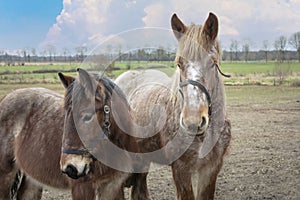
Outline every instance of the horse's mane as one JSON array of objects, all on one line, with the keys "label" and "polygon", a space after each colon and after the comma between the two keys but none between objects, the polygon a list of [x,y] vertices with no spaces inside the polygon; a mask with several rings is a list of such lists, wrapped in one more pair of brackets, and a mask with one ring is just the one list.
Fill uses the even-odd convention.
[{"label": "horse's mane", "polygon": [[[200,60],[202,55],[205,53],[209,53],[212,51],[218,51],[216,52],[219,56],[221,53],[220,45],[217,39],[215,43],[213,49],[210,47],[208,39],[203,33],[202,35],[202,25],[197,25],[192,23],[190,26],[188,26],[185,32],[182,36],[182,37],[179,41],[178,50],[176,58],[176,62],[181,57],[188,60],[195,61]],[[219,63],[220,62],[220,58],[221,56],[215,60],[215,61]]]},{"label": "horse's mane", "polygon": [[125,95],[119,86],[114,83],[111,79],[107,77],[102,75],[102,76],[95,74],[94,73],[94,77],[98,82],[102,82],[105,88],[107,98],[108,97],[110,97],[113,93],[114,92],[121,98],[124,103],[125,101],[129,108],[129,104]]},{"label": "horse's mane", "polygon": [[174,105],[176,103],[178,96],[179,89],[180,77],[180,73],[178,68],[174,73],[172,77],[171,84],[171,90],[170,103],[171,101]]}]

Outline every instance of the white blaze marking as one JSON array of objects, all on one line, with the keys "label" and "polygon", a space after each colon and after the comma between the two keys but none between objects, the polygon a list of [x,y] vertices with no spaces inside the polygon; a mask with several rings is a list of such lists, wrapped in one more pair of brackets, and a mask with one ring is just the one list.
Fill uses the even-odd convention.
[{"label": "white blaze marking", "polygon": [[[203,105],[206,100],[206,98],[205,94],[201,91],[198,90],[200,89],[196,86],[190,84],[188,85],[187,86],[187,94],[189,98],[189,105],[194,107],[197,108],[198,106]],[[190,63],[189,62],[189,67],[187,67],[187,79],[196,81],[200,79],[201,73],[201,68],[200,64]]]}]

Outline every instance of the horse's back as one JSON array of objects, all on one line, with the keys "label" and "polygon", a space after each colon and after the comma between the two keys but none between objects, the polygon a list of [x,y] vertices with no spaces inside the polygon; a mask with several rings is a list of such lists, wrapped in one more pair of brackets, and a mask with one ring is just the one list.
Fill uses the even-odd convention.
[{"label": "horse's back", "polygon": [[115,81],[115,82],[121,89],[127,97],[128,98],[130,98],[131,94],[136,90],[144,86],[145,85],[154,85],[161,84],[165,85],[169,83],[170,82],[170,78],[164,73],[160,71],[156,70],[150,70],[140,71],[133,70],[122,73]]},{"label": "horse's back", "polygon": [[138,120],[139,125],[147,125],[150,119],[149,117],[153,118],[153,116],[150,116],[149,113],[156,109],[158,104],[162,102],[166,102],[169,97],[168,92],[169,94],[169,88],[170,78],[164,73],[157,70],[148,70],[144,71],[130,71],[126,72],[118,77],[115,82],[123,91],[127,97],[130,105],[134,112],[136,120]]},{"label": "horse's back", "polygon": [[45,88],[26,88],[22,89],[18,89],[8,94],[1,100],[0,105],[1,110],[0,111],[0,116],[3,117],[3,115],[10,113],[26,114],[32,110],[32,108],[36,107],[43,104],[45,106],[49,106],[45,103],[53,104],[51,105],[56,106],[52,103],[58,101],[63,98],[62,97],[61,95],[50,90]]},{"label": "horse's back", "polygon": [[6,165],[12,165],[12,161],[17,164],[17,168],[21,168],[25,173],[39,182],[55,187],[63,188],[67,187],[67,182],[63,175],[61,174],[59,164],[61,144],[63,129],[63,124],[64,116],[62,108],[62,101],[63,99],[61,95],[45,88],[27,88],[25,89],[19,89],[12,92],[5,96],[0,103],[0,144],[1,148],[0,157],[0,169]]}]

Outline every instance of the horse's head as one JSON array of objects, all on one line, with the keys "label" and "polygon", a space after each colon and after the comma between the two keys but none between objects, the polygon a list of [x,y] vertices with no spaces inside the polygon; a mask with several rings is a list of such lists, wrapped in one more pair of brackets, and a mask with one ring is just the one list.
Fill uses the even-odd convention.
[{"label": "horse's head", "polygon": [[180,119],[180,126],[189,133],[193,135],[203,135],[208,127],[209,123],[212,103],[211,96],[213,89],[216,85],[218,80],[218,67],[220,60],[220,47],[217,39],[218,31],[218,19],[214,14],[210,13],[204,25],[197,25],[193,24],[187,26],[174,14],[171,19],[171,24],[174,34],[178,41],[178,49],[176,59],[177,64],[180,75],[180,81],[179,85],[181,94],[183,98],[183,104]]},{"label": "horse's head", "polygon": [[92,164],[95,159],[91,152],[97,147],[99,140],[97,139],[105,140],[109,135],[111,119],[110,110],[110,95],[112,92],[114,85],[109,85],[108,82],[113,83],[104,77],[99,77],[97,78],[91,75],[83,69],[78,69],[79,78],[78,79],[59,73],[60,79],[66,89],[64,101],[64,105],[65,117],[60,165],[62,172],[67,174],[70,177],[75,179],[87,175],[91,169]]}]

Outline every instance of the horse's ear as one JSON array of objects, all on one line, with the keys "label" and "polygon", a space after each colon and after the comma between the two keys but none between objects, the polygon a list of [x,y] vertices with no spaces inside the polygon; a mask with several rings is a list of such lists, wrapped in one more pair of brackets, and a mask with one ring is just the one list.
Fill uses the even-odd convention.
[{"label": "horse's ear", "polygon": [[78,68],[77,71],[79,75],[79,82],[82,86],[93,94],[95,93],[97,85],[97,81],[85,70],[80,68]]},{"label": "horse's ear", "polygon": [[64,87],[67,89],[70,84],[75,80],[75,78],[71,76],[65,75],[63,73],[59,72],[58,74],[61,81]]},{"label": "horse's ear", "polygon": [[216,41],[215,40],[218,34],[218,19],[216,15],[212,13],[209,13],[209,15],[203,27],[203,33],[207,35],[206,36],[212,41]]},{"label": "horse's ear", "polygon": [[178,41],[185,32],[186,30],[186,27],[182,21],[178,18],[176,14],[173,14],[172,18],[171,19],[171,24],[173,31],[174,34],[177,39]]}]

